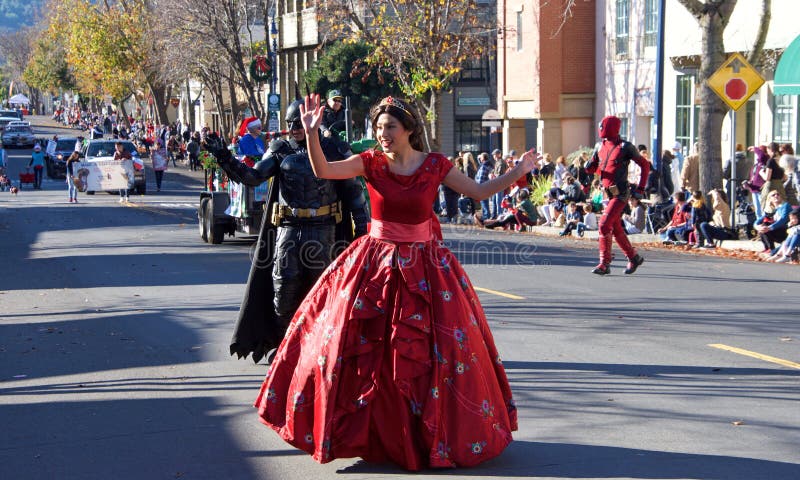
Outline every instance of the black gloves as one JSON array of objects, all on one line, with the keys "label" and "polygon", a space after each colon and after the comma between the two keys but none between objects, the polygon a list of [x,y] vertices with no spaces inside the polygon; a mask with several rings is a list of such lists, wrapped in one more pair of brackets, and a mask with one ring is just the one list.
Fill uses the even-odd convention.
[{"label": "black gloves", "polygon": [[232,155],[227,146],[225,139],[214,132],[211,132],[206,139],[206,150],[214,156],[219,164],[228,163],[232,159]]}]

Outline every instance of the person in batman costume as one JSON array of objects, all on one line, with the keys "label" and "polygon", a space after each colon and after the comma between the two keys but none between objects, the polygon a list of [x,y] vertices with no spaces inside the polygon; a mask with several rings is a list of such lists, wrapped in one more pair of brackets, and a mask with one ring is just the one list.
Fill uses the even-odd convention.
[{"label": "person in batman costume", "polygon": [[[242,359],[250,354],[256,363],[279,345],[298,306],[324,270],[349,242],[366,233],[369,216],[361,184],[354,179],[332,181],[318,178],[313,173],[307,152],[305,133],[300,119],[299,100],[288,106],[285,118],[290,134],[288,139],[273,140],[263,158],[251,168],[233,158],[221,139],[214,139],[209,149],[230,179],[248,186],[256,186],[273,178],[244,296],[229,351]],[[347,143],[334,138],[321,137],[324,154],[330,161],[341,160],[351,155]]]}]

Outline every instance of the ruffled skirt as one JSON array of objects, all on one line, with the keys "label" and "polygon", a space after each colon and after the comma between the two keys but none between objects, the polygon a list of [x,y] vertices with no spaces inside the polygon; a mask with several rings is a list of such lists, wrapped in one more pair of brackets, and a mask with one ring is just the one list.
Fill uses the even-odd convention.
[{"label": "ruffled skirt", "polygon": [[427,467],[473,466],[496,456],[512,441],[511,432],[517,429],[516,411],[508,381],[482,309],[468,277],[450,251],[439,241],[397,244],[365,236],[355,241],[322,275],[296,313],[266,377],[255,404],[261,421],[276,430],[286,442],[309,453],[321,464],[337,458],[360,457],[369,462],[392,461],[411,471]]}]

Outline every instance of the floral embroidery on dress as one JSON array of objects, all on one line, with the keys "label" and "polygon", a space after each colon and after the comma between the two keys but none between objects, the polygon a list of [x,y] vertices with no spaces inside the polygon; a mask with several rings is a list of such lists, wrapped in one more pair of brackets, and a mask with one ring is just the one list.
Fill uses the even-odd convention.
[{"label": "floral embroidery on dress", "polygon": [[419,289],[422,291],[427,292],[428,290],[428,283],[427,281],[423,279],[418,282]]},{"label": "floral embroidery on dress", "polygon": [[446,446],[447,445],[443,442],[439,442],[437,446],[437,449],[436,456],[441,459],[445,460],[449,459],[449,456],[450,448]]},{"label": "floral embroidery on dress", "polygon": [[357,297],[354,302],[354,304],[353,306],[355,310],[361,310],[363,307],[363,300],[359,297]]},{"label": "floral embroidery on dress", "polygon": [[437,360],[440,364],[445,365],[449,362],[443,357],[439,351],[438,346],[437,344],[434,344],[434,354],[437,358]]},{"label": "floral embroidery on dress", "polygon": [[276,392],[274,388],[270,388],[268,389],[267,390],[267,400],[272,403],[276,403],[277,401],[277,397]]},{"label": "floral embroidery on dress", "polygon": [[441,291],[440,294],[442,298],[445,302],[447,302],[451,301],[452,297],[452,292],[445,290],[443,291]]},{"label": "floral embroidery on dress", "polygon": [[457,374],[461,375],[465,373],[469,368],[467,365],[459,361],[459,362],[456,363],[456,367],[455,370]]},{"label": "floral embroidery on dress", "polygon": [[431,391],[431,394],[432,398],[437,399],[439,398],[439,388],[437,387],[433,387]]},{"label": "floral embroidery on dress", "polygon": [[464,342],[466,338],[466,337],[461,329],[456,328],[454,331],[454,337],[455,339],[458,343],[459,349],[464,349]]},{"label": "floral embroidery on dress", "polygon": [[494,416],[494,408],[490,403],[488,400],[483,400],[481,407],[481,411],[484,418],[485,419],[489,418]]},{"label": "floral embroidery on dress", "polygon": [[422,415],[422,404],[421,402],[417,402],[412,399],[410,402],[411,411],[413,415],[420,416]]},{"label": "floral embroidery on dress", "polygon": [[302,392],[298,392],[294,394],[293,399],[293,411],[300,412],[304,411],[303,410],[303,406],[305,401],[305,398]]},{"label": "floral embroidery on dress", "polygon": [[478,455],[482,453],[484,448],[487,444],[487,442],[483,441],[480,441],[469,444],[470,449],[473,454]]},{"label": "floral embroidery on dress", "polygon": [[313,436],[311,433],[307,433],[304,438],[305,442],[309,444],[312,444],[313,442]]}]

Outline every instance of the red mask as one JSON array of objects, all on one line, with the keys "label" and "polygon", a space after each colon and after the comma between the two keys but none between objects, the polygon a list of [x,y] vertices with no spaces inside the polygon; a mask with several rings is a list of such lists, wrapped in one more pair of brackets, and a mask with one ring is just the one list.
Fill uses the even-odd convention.
[{"label": "red mask", "polygon": [[599,137],[609,139],[613,139],[618,138],[621,126],[621,121],[618,117],[614,116],[607,116],[602,119],[599,125]]}]

